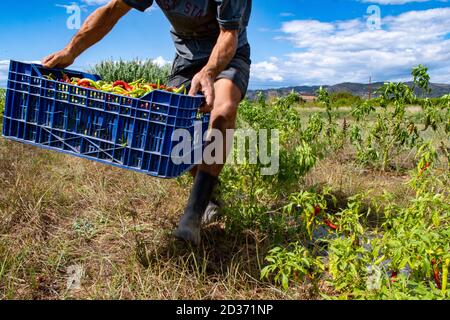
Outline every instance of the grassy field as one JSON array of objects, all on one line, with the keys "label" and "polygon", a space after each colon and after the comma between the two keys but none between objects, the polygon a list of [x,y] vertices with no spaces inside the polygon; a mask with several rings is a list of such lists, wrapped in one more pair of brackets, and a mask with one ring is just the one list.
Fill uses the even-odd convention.
[{"label": "grassy field", "polygon": [[[255,238],[250,230],[245,234],[226,234],[220,223],[208,227],[204,233],[204,246],[194,251],[174,241],[171,235],[187,200],[188,187],[184,184],[176,181],[160,180],[61,155],[6,141],[2,139],[0,143],[0,186],[3,191],[0,196],[0,210],[1,216],[0,237],[0,297],[10,299],[100,298],[105,299],[166,299],[281,298],[290,296],[267,284],[260,282],[258,264],[262,263],[266,248],[264,241]],[[82,290],[67,290],[68,268],[75,265],[83,269]],[[308,297],[308,291],[303,290],[293,293],[292,297]]]},{"label": "grassy field", "polygon": [[[357,299],[448,299],[448,269],[450,262],[450,227],[449,114],[450,96],[435,100],[419,99],[404,84],[387,84],[381,97],[373,101],[365,101],[344,95],[330,95],[325,91],[319,91],[319,101],[313,105],[298,104],[298,95],[271,100],[242,101],[238,121],[238,128],[275,129],[280,132],[280,167],[276,176],[261,176],[261,164],[227,166],[221,177],[219,193],[224,204],[222,218],[204,228],[200,248],[192,248],[173,239],[172,235],[186,203],[192,180],[189,175],[173,180],[163,180],[36,148],[0,138],[0,284],[0,299]],[[4,96],[0,91],[0,114],[3,108]]]},{"label": "grassy field", "polygon": [[[204,241],[202,247],[194,250],[174,241],[171,235],[187,200],[190,178],[184,177],[178,180],[161,180],[79,159],[42,150],[0,139],[0,218],[0,299],[64,299],[68,298],[97,299],[313,299],[321,297],[318,292],[333,295],[334,290],[324,279],[315,284],[307,279],[284,290],[268,281],[260,281],[260,272],[265,263],[264,259],[273,242],[268,235],[253,229],[228,230],[223,220],[209,226],[203,232]],[[325,185],[333,190],[339,201],[344,202],[351,196],[367,190],[375,190],[374,197],[388,191],[398,204],[407,202],[414,192],[404,183],[410,178],[407,172],[380,172],[355,165],[352,150],[345,148],[320,160],[302,182],[301,190],[306,190]],[[80,288],[70,286],[71,272],[74,268],[82,272]],[[301,119],[307,119],[312,111],[301,109]],[[411,169],[415,163],[405,161],[403,167]],[[340,118],[349,113],[343,109]]]}]

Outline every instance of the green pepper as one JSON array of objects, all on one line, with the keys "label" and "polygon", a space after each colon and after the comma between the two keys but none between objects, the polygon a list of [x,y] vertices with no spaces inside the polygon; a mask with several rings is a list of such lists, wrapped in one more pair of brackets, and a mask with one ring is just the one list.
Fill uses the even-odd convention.
[{"label": "green pepper", "polygon": [[154,88],[150,85],[144,85],[143,87],[146,91],[148,93],[154,91]]},{"label": "green pepper", "polygon": [[114,87],[113,90],[114,93],[125,94],[130,93],[121,87]]},{"label": "green pepper", "polygon": [[97,90],[101,90],[101,86],[96,82],[92,80],[90,82],[91,86],[97,89]]},{"label": "green pepper", "polygon": [[48,80],[56,80],[56,77],[51,73],[48,75],[44,75],[44,79],[45,78]]},{"label": "green pepper", "polygon": [[178,88],[172,91],[175,92],[173,93],[179,94],[184,91],[185,91],[185,86],[184,84]]},{"label": "green pepper", "polygon": [[69,80],[71,80],[71,84],[76,85],[80,80],[80,78],[74,77],[73,77]]},{"label": "green pepper", "polygon": [[104,91],[108,92],[112,92],[114,88],[113,87],[111,84],[106,84],[102,86],[101,85],[101,90]]},{"label": "green pepper", "polygon": [[133,82],[129,83],[130,86],[135,87],[135,86],[144,84],[145,80],[144,79],[141,79],[137,80]]},{"label": "green pepper", "polygon": [[143,89],[137,89],[135,90],[134,90],[130,92],[129,93],[130,96],[136,98],[143,97],[141,96],[145,95],[146,91]]}]

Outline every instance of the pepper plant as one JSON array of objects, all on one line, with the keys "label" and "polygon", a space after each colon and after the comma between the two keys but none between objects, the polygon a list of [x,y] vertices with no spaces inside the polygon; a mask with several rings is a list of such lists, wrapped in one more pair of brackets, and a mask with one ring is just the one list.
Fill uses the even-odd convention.
[{"label": "pepper plant", "polygon": [[[378,100],[380,104],[378,108],[374,106],[372,101],[367,101],[355,106],[352,111],[352,115],[356,121],[356,125],[352,128],[351,140],[357,151],[357,157],[359,161],[364,164],[373,164],[379,167],[382,171],[386,171],[389,167],[390,161],[402,152],[416,147],[422,140],[417,126],[413,118],[406,115],[406,107],[417,100],[413,90],[404,83],[385,83],[377,92],[380,96]],[[425,68],[423,66],[413,69],[414,80],[419,88],[428,93],[429,77]],[[436,112],[436,108],[431,106],[431,99],[423,99],[421,102],[425,109],[429,125],[437,126],[440,121]],[[361,126],[367,127],[368,119],[373,113],[376,117],[374,123],[369,127],[364,137],[361,133]]]}]

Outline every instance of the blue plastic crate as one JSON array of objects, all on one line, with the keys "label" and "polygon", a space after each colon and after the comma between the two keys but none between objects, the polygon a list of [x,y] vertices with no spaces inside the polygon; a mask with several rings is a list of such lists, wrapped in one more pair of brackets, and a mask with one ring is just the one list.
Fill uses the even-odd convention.
[{"label": "blue plastic crate", "polygon": [[157,90],[139,99],[84,88],[52,80],[48,80],[45,76],[51,73],[60,79],[63,72],[70,77],[87,78],[94,80],[100,80],[99,76],[70,70],[46,69],[39,65],[11,61],[8,80],[3,125],[3,134],[5,138],[131,170],[162,178],[174,178],[189,170],[194,162],[194,156],[204,147],[198,134],[192,141],[192,152],[183,158],[191,158],[191,164],[176,165],[171,157],[172,150],[177,143],[172,141],[172,135],[176,129],[186,129],[193,138],[195,133],[194,128],[202,127],[202,134],[208,129],[209,115],[199,115],[198,109],[205,99],[201,96],[193,97]]}]

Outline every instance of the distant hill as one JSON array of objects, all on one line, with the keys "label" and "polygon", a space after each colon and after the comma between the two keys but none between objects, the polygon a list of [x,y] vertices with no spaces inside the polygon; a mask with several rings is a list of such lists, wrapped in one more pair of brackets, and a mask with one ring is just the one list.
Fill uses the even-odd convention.
[{"label": "distant hill", "polygon": [[[249,90],[247,97],[252,100],[258,92],[262,92],[266,96],[286,96],[293,90],[296,92],[310,95],[315,93],[321,86],[295,86],[289,87],[275,89],[255,90]],[[343,83],[330,86],[322,86],[325,88],[331,93],[340,92],[347,92],[359,97],[366,98],[368,97],[369,89],[369,84],[351,83]],[[432,90],[429,97],[440,97],[450,93],[450,84],[437,84],[433,83],[429,85]],[[384,84],[381,82],[371,84],[372,88],[372,92],[374,92]],[[413,82],[407,82],[408,86],[412,86]]]}]

